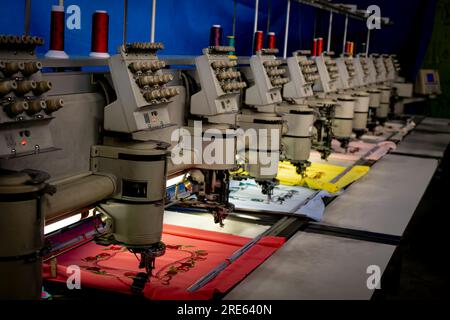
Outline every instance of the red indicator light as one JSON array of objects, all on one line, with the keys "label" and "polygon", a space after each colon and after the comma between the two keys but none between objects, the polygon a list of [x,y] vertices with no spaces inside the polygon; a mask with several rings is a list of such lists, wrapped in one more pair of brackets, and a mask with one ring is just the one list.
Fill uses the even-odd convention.
[{"label": "red indicator light", "polygon": [[22,139],[21,141],[21,145],[25,146],[27,143],[26,139]]}]

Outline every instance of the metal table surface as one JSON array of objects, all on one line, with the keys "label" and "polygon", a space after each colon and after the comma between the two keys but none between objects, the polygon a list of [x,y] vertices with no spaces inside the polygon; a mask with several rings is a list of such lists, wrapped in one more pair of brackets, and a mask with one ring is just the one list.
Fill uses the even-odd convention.
[{"label": "metal table surface", "polygon": [[438,165],[438,160],[394,155],[387,155],[375,164],[367,175],[349,187],[345,192],[326,207],[323,223],[334,226],[397,236],[402,236]]},{"label": "metal table surface", "polygon": [[438,132],[445,133],[450,133],[450,119],[442,118],[432,118],[426,117],[428,118],[423,119],[420,123],[416,128],[417,130],[422,131]]},{"label": "metal table surface", "polygon": [[433,132],[414,130],[400,143],[396,150],[392,151],[393,154],[397,154],[414,156],[425,157],[432,157],[438,159],[442,158],[450,142],[450,133]]},{"label": "metal table surface", "polygon": [[246,278],[225,297],[226,300],[241,299],[256,300],[263,299],[356,299],[365,300],[370,299],[374,291],[367,288],[367,280],[369,276],[366,269],[371,265],[378,265],[382,274],[395,250],[395,246],[368,242],[357,240],[303,232],[299,232],[288,240],[286,244]]},{"label": "metal table surface", "polygon": [[271,227],[270,226],[258,224],[256,219],[255,223],[251,223],[229,219],[225,220],[223,228],[216,224],[214,222],[211,214],[189,214],[166,210],[164,213],[164,223],[169,224],[205,230],[218,232],[252,238],[256,237]]}]

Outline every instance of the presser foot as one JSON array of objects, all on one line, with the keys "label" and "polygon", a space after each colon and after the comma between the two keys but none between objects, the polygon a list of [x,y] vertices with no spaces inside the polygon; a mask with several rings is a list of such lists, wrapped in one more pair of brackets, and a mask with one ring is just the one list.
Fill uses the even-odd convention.
[{"label": "presser foot", "polygon": [[319,152],[322,160],[327,160],[331,153],[331,148],[323,146],[319,146],[314,149]]},{"label": "presser foot", "polygon": [[305,178],[306,174],[306,169],[311,166],[311,162],[306,160],[305,161],[301,161],[291,162],[295,167],[296,169],[296,173],[300,175],[301,175],[302,178]]},{"label": "presser foot", "polygon": [[262,190],[262,194],[267,195],[268,199],[268,202],[271,202],[273,194],[273,191],[278,182],[276,179],[271,179],[273,180],[256,180],[257,183],[261,186]]},{"label": "presser foot", "polygon": [[134,247],[129,247],[128,250],[136,255],[140,255],[139,265],[139,269],[145,269],[145,272],[140,272],[133,278],[133,282],[131,286],[131,290],[133,294],[137,295],[141,295],[145,287],[152,275],[152,271],[154,270],[155,266],[155,262],[156,258],[161,256],[165,254],[166,247],[163,242],[159,242],[150,246],[140,247],[142,246]]},{"label": "presser foot", "polygon": [[234,211],[235,207],[232,203],[225,204],[216,202],[208,201],[190,200],[186,200],[180,203],[183,207],[196,208],[202,209],[206,210],[212,214],[214,218],[214,223],[219,224],[221,227],[225,226],[223,222],[226,218],[230,212]]},{"label": "presser foot", "polygon": [[219,226],[221,227],[225,226],[224,225],[223,221],[225,220],[229,213],[230,212],[234,210],[234,204],[233,206],[230,202],[227,206],[218,206],[211,211],[210,211],[212,214],[214,218],[214,223],[221,225]]},{"label": "presser foot", "polygon": [[349,153],[348,152],[350,142],[350,138],[341,138],[340,140],[339,138],[340,146],[340,147],[344,149],[345,153]]}]

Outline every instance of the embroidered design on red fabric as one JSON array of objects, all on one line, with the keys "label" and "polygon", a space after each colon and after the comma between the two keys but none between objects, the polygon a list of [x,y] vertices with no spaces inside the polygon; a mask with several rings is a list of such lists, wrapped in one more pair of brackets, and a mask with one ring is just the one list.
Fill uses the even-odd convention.
[{"label": "embroidered design on red fabric", "polygon": [[[196,246],[188,245],[170,245],[166,244],[166,250],[175,250],[186,254],[186,257],[184,257],[161,267],[156,273],[151,275],[151,278],[156,280],[164,285],[169,285],[171,281],[177,274],[187,272],[194,267],[198,261],[203,261],[207,259],[208,252],[206,250],[194,249]],[[121,271],[118,269],[100,265],[101,262],[109,260],[121,252],[128,252],[127,248],[117,245],[111,245],[103,250],[112,252],[104,252],[100,253],[95,256],[91,256],[81,259],[89,265],[79,266],[88,271],[98,275],[109,276],[114,277],[121,282],[128,286],[132,284],[125,283],[121,277],[111,273],[107,270]],[[128,278],[133,279],[137,276],[138,272],[135,272],[122,270],[125,277]]]}]

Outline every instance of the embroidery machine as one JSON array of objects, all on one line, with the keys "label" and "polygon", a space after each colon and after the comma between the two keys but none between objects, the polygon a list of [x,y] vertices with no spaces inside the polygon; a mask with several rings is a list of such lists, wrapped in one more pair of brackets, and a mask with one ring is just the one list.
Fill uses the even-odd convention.
[{"label": "embroidery machine", "polygon": [[335,53],[329,52],[324,52],[317,56],[311,57],[317,68],[319,76],[314,83],[313,88],[320,105],[319,111],[321,114],[321,122],[322,140],[318,149],[322,154],[322,156],[325,160],[331,152],[331,142],[334,136],[340,140],[344,147],[348,145],[348,140],[351,130],[353,119],[353,111],[354,99],[346,97],[339,97],[336,95],[337,91],[336,84],[338,80],[339,76],[335,61],[330,57]]},{"label": "embroidery machine", "polygon": [[366,91],[359,89],[362,85],[355,69],[355,62],[351,53],[343,53],[340,57],[336,58],[336,62],[339,73],[339,80],[337,83],[337,89],[350,95],[355,99],[353,114],[353,131],[357,138],[361,137],[365,132],[367,126],[369,107],[369,95]]},{"label": "embroidery machine", "polygon": [[[276,183],[276,170],[263,175],[262,168],[268,165],[259,160],[261,151],[271,154],[280,152],[297,167],[297,173],[303,173],[307,166],[311,146],[321,152],[324,159],[329,155],[332,137],[337,137],[345,146],[353,129],[357,133],[365,129],[369,100],[365,85],[376,83],[366,80],[367,72],[357,68],[359,58],[353,59],[357,81],[353,81],[349,60],[343,59],[348,78],[345,82],[337,76],[341,63],[326,54],[310,59],[310,52],[300,51],[288,59],[289,78],[285,74],[277,49],[262,49],[250,58],[250,68],[242,69],[252,84],[247,90],[236,61],[228,57],[231,47],[209,47],[195,61],[196,70],[186,72],[202,86],[200,92],[190,92],[186,74],[174,69],[166,69],[167,64],[155,54],[164,46],[155,42],[124,42],[117,54],[108,59],[108,72],[58,72],[58,66],[79,67],[92,62],[46,60],[51,72],[41,74],[41,66],[34,53],[34,47],[43,43],[39,38],[1,36],[0,41],[0,97],[3,107],[0,113],[0,158],[0,207],[0,225],[7,226],[0,235],[3,242],[13,244],[0,250],[0,277],[5,285],[0,288],[0,297],[27,299],[40,299],[42,283],[41,268],[43,259],[55,259],[54,251],[64,249],[44,241],[44,224],[54,224],[54,230],[65,230],[57,223],[66,218],[93,219],[101,236],[97,240],[103,244],[119,243],[139,256],[139,265],[143,271],[132,286],[138,293],[148,279],[156,258],[164,253],[165,248],[161,238],[167,179],[183,175],[191,188],[189,195],[195,196],[182,201],[184,206],[201,208],[213,213],[215,222],[220,224],[233,207],[228,198],[229,172],[235,169],[239,159],[257,158],[257,163],[243,162],[247,170],[270,198]],[[235,129],[267,129],[268,143],[260,150],[245,144],[243,149],[223,152],[224,158],[233,160],[225,164],[205,164],[202,151],[187,146],[181,150],[192,159],[200,153],[201,163],[175,164],[169,156],[177,142],[170,139],[174,129],[181,128],[190,133],[194,132],[196,120],[201,122],[203,130],[200,135],[204,149],[219,139],[223,146],[239,138]],[[376,106],[377,92],[369,86],[372,106]],[[245,88],[245,108],[241,108],[241,94]],[[215,135],[208,134],[207,129],[217,130]],[[394,64],[393,58],[389,56],[386,63]],[[282,102],[282,87],[287,102]],[[20,53],[11,55],[11,49]],[[360,108],[353,106],[358,100]]]},{"label": "embroidery machine", "polygon": [[256,182],[262,186],[263,193],[268,195],[269,199],[277,182],[276,177],[278,170],[278,161],[271,161],[267,163],[267,155],[280,152],[281,141],[281,137],[283,133],[283,117],[277,111],[277,107],[282,101],[281,88],[290,80],[284,75],[286,70],[281,67],[282,61],[275,56],[278,52],[278,49],[262,49],[254,54],[250,59],[250,69],[245,70],[247,75],[247,79],[253,83],[246,91],[245,96],[245,103],[248,107],[242,110],[241,114],[238,115],[237,123],[243,130],[255,130],[258,135],[258,148],[255,150],[255,144],[251,145],[247,139],[245,142],[245,155],[246,159],[254,159],[257,161],[248,162],[246,168],[250,176],[255,178]]},{"label": "embroidery machine", "polygon": [[44,248],[43,228],[45,217],[45,208],[44,194],[54,194],[55,189],[47,183],[49,175],[42,171],[21,168],[21,171],[6,170],[2,164],[9,159],[41,154],[49,154],[56,149],[50,127],[55,120],[58,110],[64,106],[63,100],[47,94],[52,87],[52,82],[46,80],[41,73],[42,65],[37,59],[35,53],[36,46],[43,45],[43,38],[27,36],[0,35],[0,100],[2,107],[0,111],[0,157],[3,168],[0,172],[0,225],[5,226],[0,234],[1,240],[10,245],[0,248],[1,263],[0,268],[1,285],[0,296],[5,297],[10,295],[19,298],[40,298],[42,252]]},{"label": "embroidery machine", "polygon": [[[314,65],[314,62],[307,59],[311,51],[296,51],[287,60],[290,81],[284,87],[283,98],[288,102],[277,107],[282,112],[287,124],[287,133],[282,137],[283,150],[287,159],[297,167],[297,173],[302,174],[310,164],[308,160],[314,137],[319,140],[322,131],[320,127],[320,113],[314,109],[314,104],[309,102],[313,97],[312,85],[318,77],[317,69]],[[318,128],[314,136],[314,125],[317,120]],[[320,141],[316,141],[317,146]]]},{"label": "embroidery machine", "polygon": [[[97,225],[97,241],[104,245],[119,243],[139,257],[139,267],[143,270],[134,281],[132,289],[136,291],[142,290],[154,266],[155,258],[164,254],[165,246],[161,241],[167,175],[175,176],[188,171],[199,180],[204,179],[202,188],[192,190],[202,205],[217,215],[215,221],[221,223],[225,212],[229,209],[228,194],[228,170],[235,167],[234,163],[225,167],[209,168],[201,179],[194,164],[178,165],[168,161],[171,147],[171,135],[175,128],[184,126],[184,87],[176,86],[180,81],[177,72],[162,70],[166,65],[155,53],[164,47],[161,43],[151,42],[126,43],[126,28],[124,40],[118,54],[108,59],[109,73],[95,75],[88,72],[67,73],[51,72],[41,76],[42,64],[35,58],[34,47],[43,43],[42,38],[1,36],[0,51],[0,90],[3,107],[0,116],[1,150],[0,200],[2,226],[8,226],[8,230],[2,231],[2,239],[19,239],[12,245],[0,250],[2,287],[0,297],[14,299],[40,299],[42,280],[41,272],[43,259],[54,259],[65,246],[70,247],[73,240],[56,245],[44,241],[44,223],[58,225],[58,221],[71,217],[92,219]],[[61,117],[57,122],[53,114],[64,106]],[[197,105],[195,96],[193,103],[193,114]],[[236,139],[233,133],[229,139]]]},{"label": "embroidery machine", "polygon": [[[236,132],[237,122],[236,118],[240,105],[240,91],[246,87],[246,83],[242,81],[240,72],[236,69],[237,61],[228,57],[230,51],[234,51],[234,47],[224,46],[212,46],[203,50],[203,54],[195,59],[196,72],[202,90],[192,95],[190,103],[189,136],[196,130],[195,125],[201,123],[202,127],[199,136],[184,137],[189,140],[189,145],[194,146],[193,155],[202,158],[192,162],[197,170],[190,177],[190,182],[199,190],[192,190],[198,197],[194,200],[184,200],[183,205],[205,208],[213,213],[215,222],[223,225],[223,220],[233,208],[229,201],[229,191],[230,171],[237,169],[237,143]],[[202,149],[218,147],[215,154],[219,159],[206,159],[202,150],[195,150],[195,139],[201,139]],[[188,147],[181,151],[187,153],[192,152]]]}]

